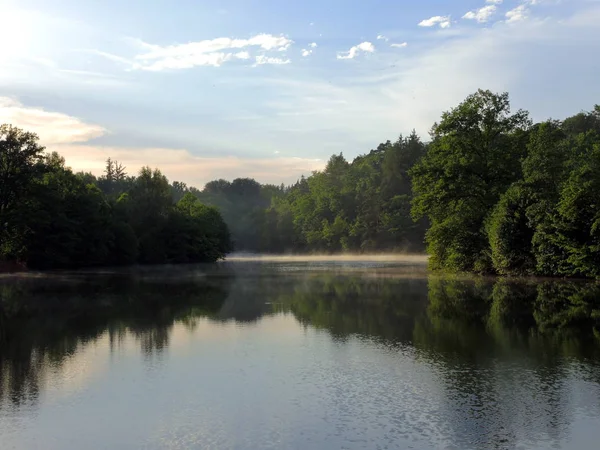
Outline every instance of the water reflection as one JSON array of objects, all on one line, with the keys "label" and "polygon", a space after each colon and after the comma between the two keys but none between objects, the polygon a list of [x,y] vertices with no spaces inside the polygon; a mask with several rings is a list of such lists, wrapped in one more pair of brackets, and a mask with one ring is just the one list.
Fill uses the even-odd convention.
[{"label": "water reflection", "polygon": [[14,405],[29,404],[36,401],[39,395],[41,381],[45,379],[49,370],[58,371],[66,359],[75,355],[106,333],[112,353],[128,335],[134,336],[145,359],[156,357],[168,347],[170,335],[175,322],[180,322],[193,329],[195,320],[199,317],[218,313],[227,297],[231,276],[207,278],[205,273],[192,272],[176,276],[143,272],[136,274],[123,273],[107,274],[63,274],[35,278],[25,277],[0,284],[0,311],[3,341],[0,351],[0,406],[8,400]]},{"label": "water reflection", "polygon": [[[312,287],[293,294],[289,300],[290,308],[301,323],[328,330],[334,336],[344,339],[353,334],[375,337],[385,342],[396,342],[399,346],[410,345],[435,366],[444,387],[443,416],[449,419],[453,431],[452,448],[515,448],[522,442],[549,444],[545,440],[556,442],[565,437],[575,409],[572,404],[573,370],[585,370],[588,374],[577,374],[598,383],[600,372],[596,364],[600,356],[597,337],[600,317],[600,287],[596,284],[564,281],[522,282],[504,280],[445,278],[430,277],[426,284],[423,280],[349,280],[325,277],[314,281]],[[573,359],[593,364],[573,367]],[[593,410],[596,416],[600,411],[597,397]]]},{"label": "water reflection", "polygon": [[[108,353],[113,354],[133,339],[145,365],[163,370],[170,362],[165,358],[178,328],[198,337],[207,324],[237,324],[256,329],[263,337],[248,347],[258,356],[281,339],[283,330],[264,329],[264,317],[292,317],[304,330],[329,335],[342,362],[338,373],[325,370],[324,353],[311,356],[320,362],[287,389],[299,389],[294,398],[324,394],[343,407],[348,421],[353,414],[368,414],[360,419],[387,429],[384,440],[390,445],[408,437],[417,443],[420,438],[439,448],[545,448],[551,445],[563,446],[574,439],[571,425],[583,414],[596,420],[600,415],[600,285],[594,283],[425,276],[387,267],[370,267],[364,270],[311,270],[306,266],[241,263],[216,267],[106,274],[64,274],[47,277],[4,280],[0,285],[3,343],[0,349],[0,411],[35,408],[50,381],[64,376],[70,364],[95,345],[106,340]],[[376,380],[377,367],[362,368],[343,354],[351,347],[357,360],[372,360],[377,349],[384,349],[403,370],[380,364],[386,380]],[[285,372],[289,360],[268,360],[264,372]],[[343,375],[354,381],[346,386],[325,387]],[[379,412],[366,413],[362,408],[376,397]],[[397,391],[378,391],[378,384],[396,386]],[[338,417],[327,417],[349,433]],[[235,368],[236,362],[218,359],[219,363]],[[415,448],[431,448],[421,440]],[[253,371],[253,367],[239,367],[239,371]]]}]

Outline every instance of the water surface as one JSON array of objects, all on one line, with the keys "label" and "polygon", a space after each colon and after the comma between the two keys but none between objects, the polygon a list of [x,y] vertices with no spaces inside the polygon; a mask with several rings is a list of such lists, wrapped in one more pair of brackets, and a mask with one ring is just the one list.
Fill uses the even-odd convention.
[{"label": "water surface", "polygon": [[0,352],[0,440],[2,449],[71,449],[92,448],[339,449],[388,448],[439,449],[596,449],[600,434],[600,288],[593,283],[535,280],[525,281],[429,276],[422,261],[385,259],[253,260],[242,258],[216,265],[14,276],[1,278],[3,346]]}]

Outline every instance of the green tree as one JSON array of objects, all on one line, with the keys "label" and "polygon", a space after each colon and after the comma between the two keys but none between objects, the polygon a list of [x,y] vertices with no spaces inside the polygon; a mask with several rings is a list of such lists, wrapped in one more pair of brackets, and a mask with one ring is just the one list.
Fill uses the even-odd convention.
[{"label": "green tree", "polygon": [[38,136],[7,124],[0,126],[0,258],[15,258],[20,251],[22,244],[24,228],[22,201],[26,198],[40,173],[44,147],[38,145]]},{"label": "green tree", "polygon": [[534,203],[532,190],[518,181],[512,185],[502,196],[494,208],[489,219],[487,227],[492,263],[495,271],[502,275],[526,275],[535,273],[536,261],[532,249],[532,242],[534,231],[527,216],[527,211]]},{"label": "green tree", "polygon": [[600,139],[597,140],[592,149],[580,162],[570,174],[562,188],[555,218],[555,229],[554,244],[566,255],[566,261],[559,267],[556,274],[574,276],[600,277],[600,204],[598,194],[600,190]]},{"label": "green tree", "polygon": [[223,258],[232,248],[229,230],[222,217],[216,208],[204,205],[191,193],[186,193],[177,204],[176,208],[172,214],[166,237],[170,242],[178,243],[168,248],[177,249],[178,257],[174,259],[184,262],[214,261]]},{"label": "green tree", "polygon": [[45,269],[50,268],[95,266],[106,264],[108,260],[109,250],[113,237],[111,233],[110,221],[111,209],[100,190],[92,185],[85,185],[82,180],[64,165],[64,158],[53,152],[44,159],[45,173],[36,185],[26,204],[26,222],[27,234],[22,250],[22,255],[29,267]]},{"label": "green tree", "polygon": [[495,94],[489,91],[479,90],[456,107],[442,115],[441,121],[432,128],[432,141],[426,154],[410,173],[413,178],[413,188],[415,195],[412,210],[416,220],[426,216],[431,224],[426,236],[431,267],[462,271],[491,271],[491,260],[485,224],[487,216],[511,183],[520,178],[520,160],[524,152],[524,132],[531,126],[527,112],[521,111],[511,114],[508,94]]}]

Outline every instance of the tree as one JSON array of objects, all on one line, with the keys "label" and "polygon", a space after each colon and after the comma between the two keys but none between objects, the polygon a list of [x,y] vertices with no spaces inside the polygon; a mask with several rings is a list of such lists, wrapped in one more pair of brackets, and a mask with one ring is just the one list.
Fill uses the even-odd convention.
[{"label": "tree", "polygon": [[556,269],[556,274],[571,276],[600,277],[600,204],[598,194],[600,190],[600,139],[596,135],[596,143],[571,172],[562,187],[557,208],[557,213],[554,218],[555,232],[551,238],[554,244],[565,258]]},{"label": "tree", "polygon": [[0,125],[0,214],[4,214],[25,194],[39,171],[39,164],[42,160],[43,147],[38,144],[38,136],[34,134],[9,125]]},{"label": "tree", "polygon": [[216,208],[204,205],[194,196],[190,193],[186,193],[178,203],[171,217],[170,224],[171,230],[166,234],[174,239],[176,245],[169,245],[170,249],[177,248],[177,258],[183,262],[194,261],[214,261],[222,258],[232,249],[229,231],[221,216]]},{"label": "tree", "polygon": [[112,197],[116,197],[128,189],[129,185],[133,180],[127,177],[126,169],[122,164],[115,160],[113,160],[109,157],[106,161],[104,174],[98,179],[96,183],[105,194]]},{"label": "tree", "polygon": [[494,270],[500,275],[530,275],[536,272],[536,261],[533,253],[532,242],[534,231],[527,216],[527,211],[534,203],[534,197],[531,189],[522,183],[518,182],[512,185],[501,197],[492,212],[487,224],[487,230],[491,252],[491,257]]},{"label": "tree", "polygon": [[17,210],[19,203],[28,193],[35,179],[39,175],[44,147],[39,145],[37,135],[6,124],[0,126],[0,250],[4,256],[9,256],[19,244],[13,241],[20,239],[23,230],[18,228],[17,224],[22,221]]},{"label": "tree", "polygon": [[[105,174],[99,178],[87,173],[74,174],[65,164],[65,159],[56,152],[45,154],[35,135],[4,124],[0,129],[0,225],[0,258],[27,263],[28,267],[39,269],[65,268],[142,263],[189,262],[213,262],[232,250],[229,231],[218,210],[201,204],[184,183],[175,182],[174,187],[183,197],[180,207],[174,206],[170,184],[158,169],[142,168],[138,177],[128,177],[122,164],[109,158],[106,163]],[[253,184],[244,182],[235,184],[244,186]]]},{"label": "tree", "polygon": [[110,224],[111,209],[100,190],[96,186],[87,185],[64,164],[64,158],[53,152],[44,159],[44,174],[35,186],[26,204],[25,220],[27,232],[21,251],[23,258],[30,267],[44,269],[55,268],[97,266],[107,263],[111,244],[113,239]]},{"label": "tree", "polygon": [[189,193],[189,189],[186,183],[177,181],[174,181],[171,187],[171,189],[173,200],[176,204],[188,191]]},{"label": "tree", "polygon": [[416,220],[426,216],[432,224],[426,235],[431,267],[463,271],[491,271],[491,261],[485,224],[488,214],[511,183],[520,177],[520,159],[523,155],[524,132],[531,126],[527,112],[521,111],[511,114],[508,94],[494,94],[489,91],[479,90],[453,109],[443,114],[441,122],[432,127],[432,141],[426,154],[410,173],[413,178],[413,188],[415,195],[412,211]]}]

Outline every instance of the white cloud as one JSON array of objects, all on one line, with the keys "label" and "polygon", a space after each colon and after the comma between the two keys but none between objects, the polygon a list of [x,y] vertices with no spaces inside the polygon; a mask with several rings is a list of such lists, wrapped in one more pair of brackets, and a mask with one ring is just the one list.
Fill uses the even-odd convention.
[{"label": "white cloud", "polygon": [[378,35],[377,35],[376,39],[378,40],[382,40],[387,41],[390,39],[385,36],[380,34]]},{"label": "white cloud", "polygon": [[488,21],[495,13],[497,9],[496,5],[490,5],[482,7],[476,10],[467,12],[462,18],[465,19],[475,20],[480,23],[484,23]]},{"label": "white cloud", "polygon": [[[99,140],[111,145],[161,147],[167,156],[173,148],[195,150],[210,149],[219,156],[234,153],[241,156],[261,154],[272,158],[276,148],[284,154],[326,159],[329,154],[343,151],[348,158],[367,150],[379,142],[415,128],[426,140],[429,127],[446,110],[480,87],[510,92],[514,108],[524,107],[531,110],[537,120],[549,117],[561,118],[592,106],[594,98],[600,98],[600,87],[594,77],[600,70],[600,60],[586,56],[600,53],[600,5],[581,1],[576,4],[577,17],[568,17],[564,1],[553,19],[552,12],[542,20],[534,19],[534,6],[526,6],[532,11],[530,20],[512,23],[500,22],[489,28],[463,27],[450,39],[426,39],[419,42],[418,51],[382,51],[371,58],[368,65],[354,64],[341,74],[334,67],[303,64],[293,71],[253,70],[250,76],[233,71],[212,73],[233,89],[209,89],[214,98],[185,96],[186,88],[154,76],[150,86],[138,73],[117,75],[135,80],[138,93],[113,96],[101,89],[69,91],[63,102],[77,101],[78,108],[90,108],[114,134]],[[229,64],[254,64],[256,55],[285,58],[276,48],[268,52],[257,46],[216,51],[232,55]],[[40,69],[38,79],[16,80],[14,86],[30,98],[59,86]],[[44,133],[39,131],[43,143],[68,141],[79,134],[71,130],[56,137],[52,136],[56,122],[49,121]],[[208,111],[211,116],[199,121],[209,132],[199,132],[187,122],[187,111]],[[86,145],[68,150],[76,157],[86,159]],[[154,46],[148,45],[133,51],[141,54],[155,51]],[[112,146],[97,158],[98,164],[114,150]],[[251,119],[233,121],[235,115],[257,116]],[[247,52],[251,58],[245,63],[236,54]],[[128,148],[128,159],[134,160],[136,148]],[[114,47],[102,47],[99,42],[96,48],[117,53]],[[506,2],[507,10],[525,2]],[[182,178],[175,167],[169,178]],[[148,65],[157,61],[131,60],[136,63]],[[259,171],[280,169],[264,164]],[[233,125],[237,131],[243,139],[229,133]],[[176,114],[163,115],[170,107]],[[37,56],[52,58],[51,54],[41,53]],[[211,159],[212,167],[223,164]],[[87,69],[83,64],[69,69]],[[300,59],[300,47],[293,53]],[[142,126],[148,120],[150,131]],[[310,50],[307,40],[302,47]],[[90,65],[89,70],[101,69]],[[575,79],[576,83],[563,83]]]},{"label": "white cloud", "polygon": [[[141,44],[146,51],[135,56],[135,62],[130,62],[132,68],[153,71],[160,71],[168,69],[184,69],[199,66],[210,66],[217,67],[233,59],[248,59],[247,52],[234,53],[230,50],[239,49],[244,49],[248,47],[256,47],[264,51],[285,51],[292,45],[293,41],[287,37],[268,34],[260,34],[247,39],[221,38],[167,46],[161,46],[144,43]],[[122,58],[105,54],[104,56],[122,62],[128,61]],[[275,61],[281,58],[269,58],[269,60]],[[264,58],[259,59],[263,62],[268,60]]]},{"label": "white cloud", "polygon": [[313,48],[313,49],[318,47],[317,43],[315,42],[313,42],[309,44],[309,47]]},{"label": "white cloud", "polygon": [[302,49],[302,55],[303,57],[307,57],[311,55],[312,54],[312,50],[306,49]]},{"label": "white cloud", "polygon": [[503,0],[486,0],[486,3],[495,4],[495,5],[502,4],[503,2]]},{"label": "white cloud", "polygon": [[508,23],[518,22],[527,19],[529,14],[529,9],[524,5],[519,5],[519,6],[509,11],[505,14]]},{"label": "white cloud", "polygon": [[260,55],[255,57],[255,65],[273,64],[276,65],[289,64],[292,60],[275,57],[271,57],[264,55]]},{"label": "white cloud", "polygon": [[243,51],[235,54],[233,55],[238,59],[246,60],[251,58],[249,52],[245,51]]},{"label": "white cloud", "polygon": [[92,139],[108,133],[104,128],[96,125],[88,124],[77,118],[66,114],[47,111],[41,108],[32,107],[28,107],[16,100],[5,97],[0,97],[0,123],[8,123],[31,132],[35,132],[40,138],[42,145],[73,143],[82,142],[86,142]]},{"label": "white cloud", "polygon": [[[521,107],[530,109],[535,120],[543,120],[549,117],[561,118],[593,106],[593,98],[600,98],[600,87],[594,79],[595,74],[600,73],[600,61],[595,58],[585,58],[585,54],[594,54],[600,51],[600,30],[597,26],[600,11],[597,7],[597,14],[581,13],[575,18],[576,24],[564,18],[526,21],[515,25],[501,22],[493,27],[468,29],[451,40],[432,40],[399,61],[397,55],[382,53],[365,71],[355,72],[343,78],[324,80],[317,73],[314,79],[288,80],[268,80],[275,101],[268,105],[281,137],[274,143],[280,147],[284,144],[284,136],[297,136],[306,148],[328,144],[323,153],[344,152],[350,158],[389,137],[408,132],[414,127],[425,140],[431,126],[445,110],[455,106],[468,95],[481,88],[497,92],[510,91],[514,110]],[[561,84],[560,80],[571,78],[573,66],[578,67],[577,76],[580,83],[577,87]],[[553,94],[550,98],[543,93],[551,89]],[[564,61],[556,66],[556,60]],[[346,151],[351,146],[355,151]]]},{"label": "white cloud", "polygon": [[373,44],[369,42],[363,42],[352,47],[346,52],[342,52],[337,54],[337,59],[352,59],[356,57],[360,52],[367,53],[372,53],[376,50]]},{"label": "white cloud", "polygon": [[402,42],[404,43],[393,43],[392,42],[391,47],[398,48],[403,48],[408,46],[408,43],[406,42]]},{"label": "white cloud", "polygon": [[432,27],[438,24],[440,28],[450,28],[451,24],[450,16],[434,16],[424,20],[419,23],[418,26],[423,27]]},{"label": "white cloud", "polygon": [[232,53],[214,52],[212,53],[191,55],[186,58],[175,58],[171,57],[159,60],[147,66],[140,66],[141,69],[149,71],[160,71],[168,69],[186,69],[198,66],[208,66],[219,67],[225,62],[230,61],[234,57]]}]

